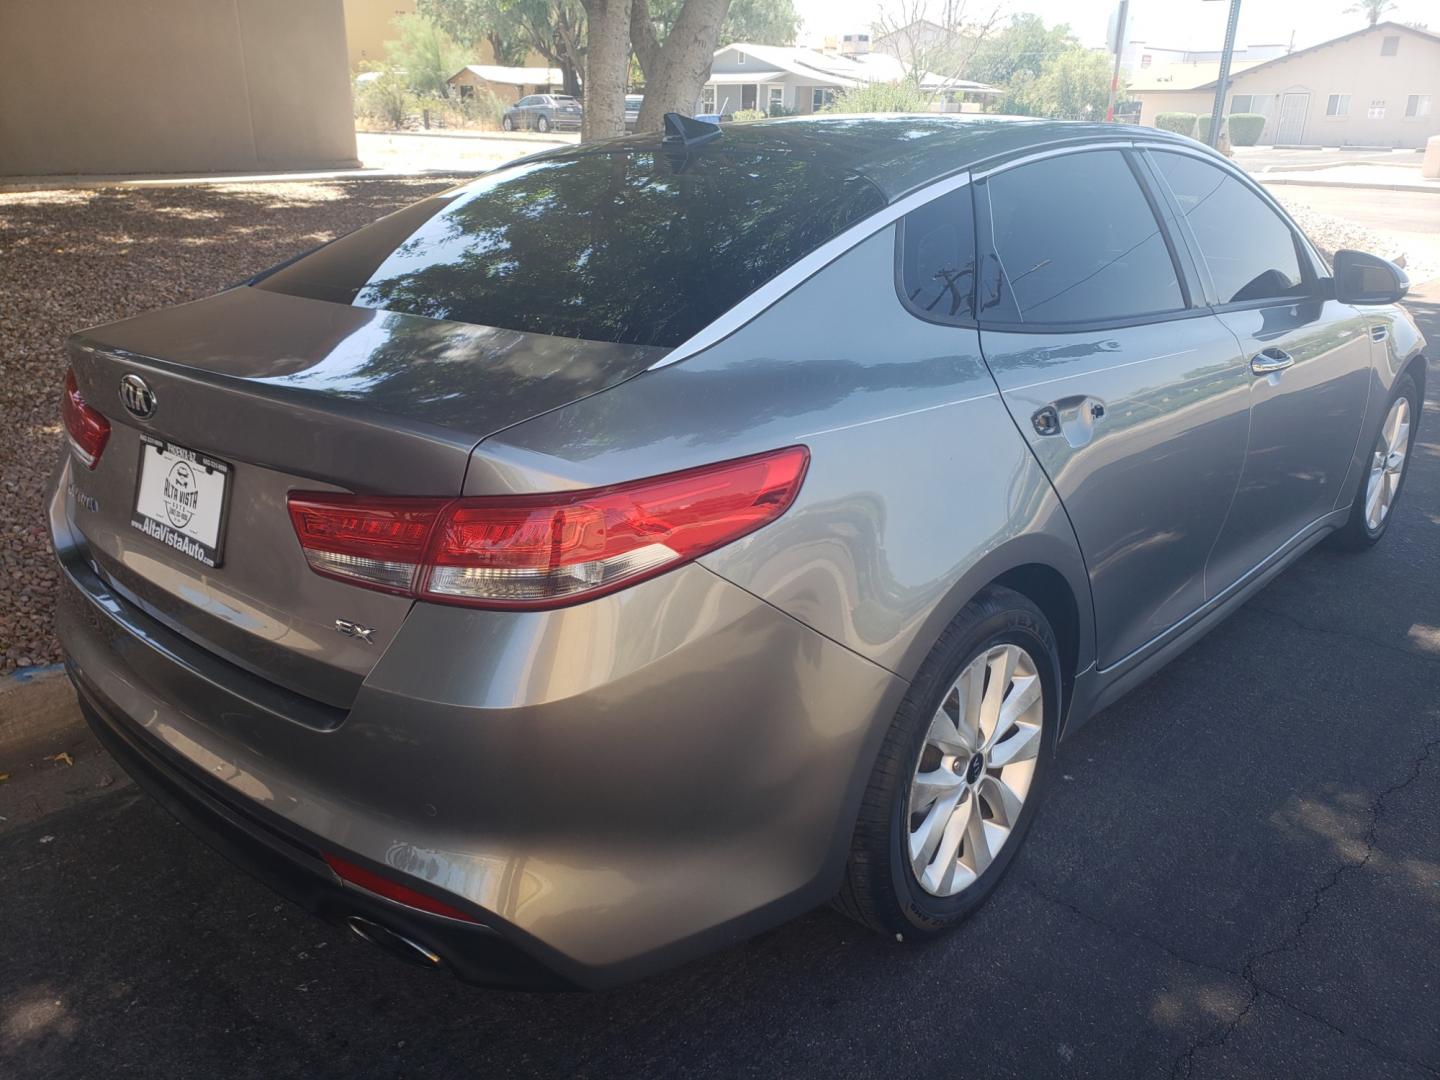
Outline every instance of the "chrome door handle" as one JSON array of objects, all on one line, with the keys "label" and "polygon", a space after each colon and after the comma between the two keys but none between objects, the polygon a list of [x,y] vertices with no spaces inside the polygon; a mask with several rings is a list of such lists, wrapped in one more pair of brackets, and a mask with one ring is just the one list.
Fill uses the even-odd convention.
[{"label": "chrome door handle", "polygon": [[1251,358],[1250,365],[1253,375],[1266,375],[1286,369],[1294,364],[1294,358],[1286,352],[1280,349],[1271,347],[1263,350]]}]

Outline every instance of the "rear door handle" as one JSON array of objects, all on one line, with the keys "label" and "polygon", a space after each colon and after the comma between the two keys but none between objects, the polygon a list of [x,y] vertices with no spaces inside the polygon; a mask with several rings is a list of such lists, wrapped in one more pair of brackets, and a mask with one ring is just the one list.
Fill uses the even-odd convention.
[{"label": "rear door handle", "polygon": [[1271,347],[1263,350],[1251,358],[1250,365],[1253,375],[1265,375],[1277,372],[1288,368],[1294,364],[1294,358],[1283,350]]}]

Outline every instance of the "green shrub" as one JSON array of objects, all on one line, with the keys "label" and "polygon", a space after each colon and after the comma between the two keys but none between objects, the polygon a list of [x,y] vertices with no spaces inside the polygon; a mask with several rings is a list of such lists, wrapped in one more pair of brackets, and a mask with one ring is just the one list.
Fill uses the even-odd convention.
[{"label": "green shrub", "polygon": [[1193,137],[1196,129],[1197,114],[1181,112],[1165,112],[1157,114],[1154,125],[1160,129],[1179,134]]},{"label": "green shrub", "polygon": [[786,117],[796,115],[796,110],[789,109],[781,105],[771,105],[768,110],[768,115],[773,118]]},{"label": "green shrub", "polygon": [[931,98],[912,83],[903,81],[890,83],[872,83],[849,89],[841,93],[823,111],[829,113],[899,113],[928,112]]},{"label": "green shrub", "polygon": [[1210,139],[1211,117],[1208,115],[1202,115],[1198,117],[1194,137],[1200,141],[1209,144]]},{"label": "green shrub", "polygon": [[416,96],[410,91],[407,77],[395,68],[387,66],[379,69],[380,73],[378,78],[355,84],[354,101],[356,116],[396,130],[402,128],[417,106]]},{"label": "green shrub", "polygon": [[1257,144],[1265,127],[1266,117],[1261,114],[1246,113],[1230,115],[1228,122],[1228,128],[1232,144],[1238,146],[1252,146]]},{"label": "green shrub", "polygon": [[733,113],[731,117],[732,121],[739,122],[745,122],[766,119],[766,113],[757,109],[742,109]]}]

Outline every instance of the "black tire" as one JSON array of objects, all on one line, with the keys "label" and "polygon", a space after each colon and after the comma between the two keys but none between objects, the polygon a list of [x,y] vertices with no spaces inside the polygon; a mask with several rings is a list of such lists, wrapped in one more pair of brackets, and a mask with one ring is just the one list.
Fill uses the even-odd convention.
[{"label": "black tire", "polygon": [[547,133],[550,129],[550,123],[547,117],[540,115],[536,121],[536,129],[541,133]]},{"label": "black tire", "polygon": [[514,120],[509,116],[507,115],[502,118],[502,129],[509,132],[514,130]]},{"label": "black tire", "polygon": [[[1331,542],[1338,549],[1352,551],[1364,551],[1374,546],[1383,537],[1395,515],[1402,495],[1419,429],[1423,404],[1414,377],[1407,373],[1398,379],[1382,415],[1382,430],[1378,432],[1370,453],[1366,457],[1362,473],[1346,524],[1332,535]],[[1409,400],[1410,426],[1405,465],[1401,473],[1388,513],[1373,530],[1368,523],[1365,503],[1369,485],[1370,461],[1383,436],[1384,419],[1398,400],[1403,397]]]},{"label": "black tire", "polygon": [[[1060,712],[1060,662],[1053,631],[1042,612],[1024,596],[1006,588],[990,587],[969,602],[942,636],[918,672],[885,737],[861,804],[844,885],[834,904],[841,912],[878,931],[911,939],[936,936],[958,925],[984,903],[1012,864],[1048,785]],[[1043,720],[1035,771],[1012,833],[980,877],[956,895],[942,898],[928,892],[918,883],[907,853],[909,791],[933,717],[966,665],[991,647],[1005,643],[1020,645],[1033,658],[1044,695]]]}]

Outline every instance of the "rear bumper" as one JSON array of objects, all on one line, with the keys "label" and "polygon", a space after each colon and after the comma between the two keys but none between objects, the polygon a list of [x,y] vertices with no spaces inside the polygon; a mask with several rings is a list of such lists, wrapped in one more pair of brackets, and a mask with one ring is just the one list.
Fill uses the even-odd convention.
[{"label": "rear bumper", "polygon": [[[858,802],[880,737],[905,683],[696,565],[597,601],[560,611],[518,614],[418,605],[368,677],[343,723],[325,730],[290,714],[283,693],[183,638],[113,592],[92,566],[74,529],[63,470],[50,511],[63,576],[57,629],[88,718],[107,747],[158,799],[238,863],[311,911],[336,921],[358,914],[422,944],[467,981],[503,985],[602,987],[635,978],[737,940],[823,902],[839,884]],[[320,858],[321,851],[366,866],[474,915],[480,926],[417,912],[343,884]]]}]

